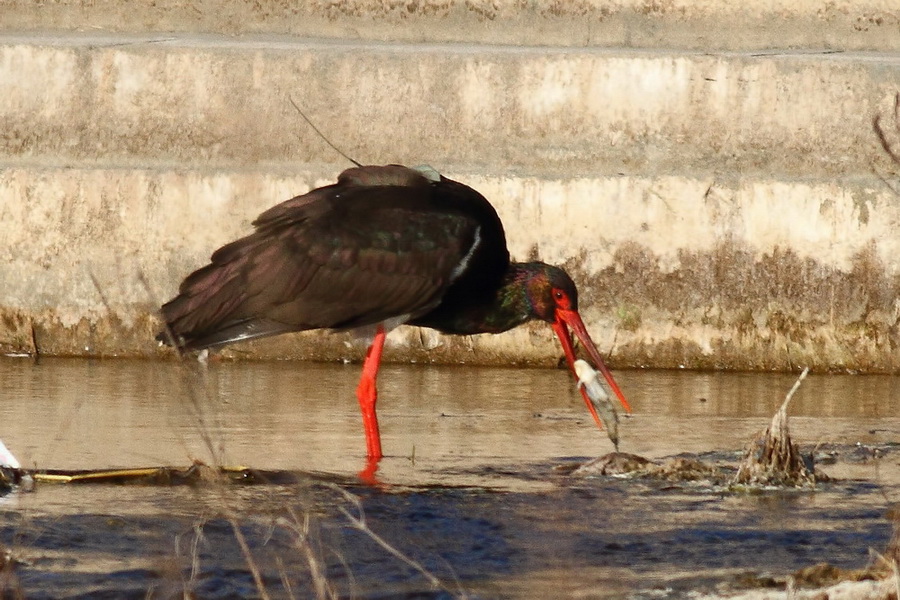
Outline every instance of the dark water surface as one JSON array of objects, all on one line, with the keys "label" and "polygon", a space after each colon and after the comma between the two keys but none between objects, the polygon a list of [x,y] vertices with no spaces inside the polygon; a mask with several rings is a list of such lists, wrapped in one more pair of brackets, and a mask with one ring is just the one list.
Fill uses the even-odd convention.
[{"label": "dark water surface", "polygon": [[[260,582],[271,598],[346,597],[377,598],[408,597],[684,597],[691,589],[709,592],[737,585],[745,572],[783,578],[793,571],[822,561],[853,569],[868,564],[870,548],[882,551],[892,531],[884,513],[900,494],[900,379],[886,376],[811,375],[796,394],[790,411],[793,436],[806,450],[818,445],[825,473],[842,479],[812,491],[772,491],[738,494],[701,486],[609,478],[576,479],[556,468],[611,452],[608,438],[592,424],[569,376],[564,371],[385,365],[381,376],[379,409],[385,453],[378,487],[361,486],[354,475],[363,465],[365,446],[354,392],[360,366],[295,363],[221,363],[202,373],[172,362],[0,359],[0,437],[28,469],[89,469],[190,464],[192,460],[283,472],[271,484],[174,486],[38,484],[32,492],[17,490],[0,497],[0,541],[14,559],[1,584],[30,598],[182,598],[187,590],[199,598],[262,598]],[[628,371],[615,374],[636,413],[620,425],[621,450],[655,458],[685,453],[727,463],[765,426],[795,380],[795,375]]]}]

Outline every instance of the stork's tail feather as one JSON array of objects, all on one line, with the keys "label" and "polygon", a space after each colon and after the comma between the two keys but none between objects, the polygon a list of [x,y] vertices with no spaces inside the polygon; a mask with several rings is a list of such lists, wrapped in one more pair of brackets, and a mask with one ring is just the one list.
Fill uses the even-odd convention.
[{"label": "stork's tail feather", "polygon": [[189,351],[220,347],[233,342],[250,340],[265,337],[296,331],[296,327],[268,319],[249,319],[219,327],[213,331],[186,336],[177,336],[168,329],[158,334],[156,339],[167,345],[174,346],[182,351]]}]

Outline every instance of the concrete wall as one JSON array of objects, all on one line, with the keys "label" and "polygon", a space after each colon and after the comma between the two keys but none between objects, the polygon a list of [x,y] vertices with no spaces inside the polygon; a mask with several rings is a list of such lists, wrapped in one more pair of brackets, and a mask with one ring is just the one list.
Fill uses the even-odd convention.
[{"label": "concrete wall", "polygon": [[[217,246],[246,232],[257,213],[281,200],[332,180],[348,164],[308,128],[288,101],[293,97],[337,146],[364,163],[427,163],[479,190],[493,201],[505,222],[513,255],[566,265],[580,286],[582,311],[594,336],[616,366],[788,369],[807,364],[816,368],[895,371],[900,357],[900,291],[898,167],[888,160],[871,128],[875,114],[890,116],[900,84],[900,23],[885,3],[830,3],[827,15],[811,3],[767,4],[767,10],[733,9],[728,2],[583,4],[581,17],[570,3],[495,3],[496,16],[478,16],[477,2],[416,2],[404,17],[400,3],[258,4],[244,16],[213,10],[217,3],[138,5],[127,15],[114,3],[55,2],[33,12],[25,2],[7,2],[0,12],[0,351],[68,354],[157,356],[155,307],[174,293],[182,276],[202,265]],[[548,327],[537,325],[504,335],[452,339],[413,329],[395,331],[389,359],[552,364],[560,352]],[[336,359],[361,355],[346,336],[305,334],[234,347],[232,355]],[[707,19],[721,24],[704,39],[684,34]],[[887,119],[891,139],[900,147],[900,123]],[[819,24],[786,34],[800,20]],[[603,32],[608,20],[629,25]],[[311,22],[282,13],[303,10]],[[573,23],[595,32],[585,38]],[[311,32],[334,39],[298,37]]]},{"label": "concrete wall", "polygon": [[264,0],[229,2],[214,0],[5,0],[0,7],[0,26],[6,29],[135,32],[202,32],[240,35],[249,33],[409,42],[454,42],[521,45],[628,48],[676,48],[709,50],[811,49],[897,51],[900,47],[900,17],[895,0],[766,0],[762,2],[740,2],[724,0]]}]

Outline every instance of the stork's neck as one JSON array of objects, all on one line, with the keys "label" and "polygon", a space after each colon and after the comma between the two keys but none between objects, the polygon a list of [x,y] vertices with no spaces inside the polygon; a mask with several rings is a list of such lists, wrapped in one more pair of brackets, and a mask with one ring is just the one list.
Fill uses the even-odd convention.
[{"label": "stork's neck", "polygon": [[510,263],[499,287],[489,293],[479,293],[475,290],[469,291],[465,297],[461,295],[448,295],[443,303],[430,313],[410,322],[412,324],[433,328],[446,333],[464,335],[480,333],[501,333],[536,317],[528,291],[530,282],[541,263]]},{"label": "stork's neck", "polygon": [[536,317],[531,297],[529,293],[529,286],[536,272],[543,263],[511,263],[504,277],[502,284],[497,290],[490,308],[484,313],[484,332],[497,333],[511,329]]}]

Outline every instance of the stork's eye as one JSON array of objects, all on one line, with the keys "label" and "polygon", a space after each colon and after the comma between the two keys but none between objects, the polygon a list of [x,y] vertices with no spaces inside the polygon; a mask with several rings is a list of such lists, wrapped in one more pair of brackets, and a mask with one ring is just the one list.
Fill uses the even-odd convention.
[{"label": "stork's eye", "polygon": [[552,293],[555,303],[558,308],[569,309],[571,306],[571,300],[566,292],[558,288],[553,288]]}]

